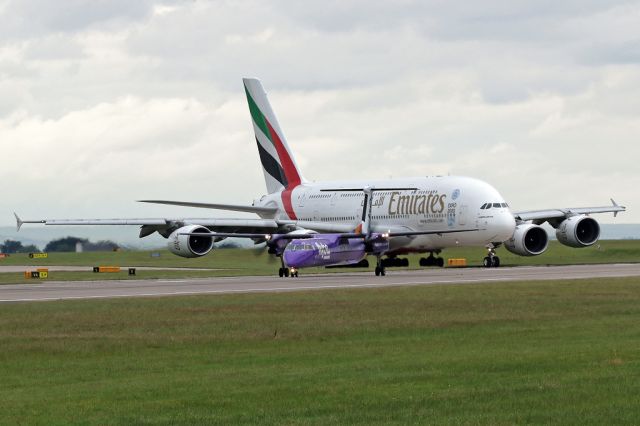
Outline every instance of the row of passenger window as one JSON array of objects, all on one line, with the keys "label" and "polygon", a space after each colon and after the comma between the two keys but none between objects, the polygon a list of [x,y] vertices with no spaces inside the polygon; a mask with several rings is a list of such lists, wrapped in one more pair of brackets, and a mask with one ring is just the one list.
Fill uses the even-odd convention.
[{"label": "row of passenger window", "polygon": [[[346,216],[342,217],[323,217],[318,220],[327,222],[343,221],[347,221],[354,220],[357,218],[354,216]],[[312,221],[315,219],[309,218],[301,218],[303,217],[297,219],[300,221]]]},{"label": "row of passenger window", "polygon": [[482,205],[480,209],[500,208],[507,208],[509,207],[507,203],[486,203]]}]

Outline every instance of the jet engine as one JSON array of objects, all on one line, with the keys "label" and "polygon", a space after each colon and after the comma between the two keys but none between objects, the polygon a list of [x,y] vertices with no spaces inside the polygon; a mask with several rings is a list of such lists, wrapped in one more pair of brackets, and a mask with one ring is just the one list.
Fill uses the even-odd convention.
[{"label": "jet engine", "polygon": [[213,236],[184,235],[187,234],[200,233],[207,234],[211,232],[208,229],[202,226],[196,225],[188,225],[180,228],[174,231],[168,238],[168,248],[170,252],[176,255],[187,258],[194,258],[203,256],[209,253],[213,247]]},{"label": "jet engine", "polygon": [[522,256],[533,256],[542,254],[547,249],[548,243],[548,237],[546,231],[540,226],[532,224],[522,224],[517,226],[516,227],[513,236],[504,243],[505,248],[512,253]]},{"label": "jet engine", "polygon": [[556,228],[556,236],[559,242],[560,242],[564,245],[576,248],[591,246],[598,241],[600,234],[600,227],[597,221],[594,219],[585,215],[577,215],[566,219]]}]

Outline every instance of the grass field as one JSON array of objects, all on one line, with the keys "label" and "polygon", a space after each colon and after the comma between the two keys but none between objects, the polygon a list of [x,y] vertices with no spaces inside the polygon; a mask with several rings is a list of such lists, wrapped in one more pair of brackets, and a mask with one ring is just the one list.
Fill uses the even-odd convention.
[{"label": "grass field", "polygon": [[[131,251],[88,253],[50,253],[48,259],[31,259],[25,254],[14,255],[5,259],[0,259],[0,265],[81,265],[89,267],[103,265],[129,266],[184,267],[210,269],[218,269],[211,271],[138,271],[137,278],[164,278],[251,275],[268,275],[275,274],[280,263],[264,252],[247,249],[223,249],[198,259],[186,259],[170,254],[167,250],[160,251],[160,257],[152,257],[150,251]],[[591,263],[640,262],[640,240],[610,240],[600,242],[594,246],[581,249],[568,248],[552,240],[547,252],[540,256],[532,257],[522,257],[514,255],[503,249],[498,250],[503,266],[523,265],[582,264]],[[466,258],[470,266],[480,266],[485,253],[482,248],[452,248],[442,253],[445,258]],[[69,280],[100,279],[127,279],[127,271],[117,274],[99,274],[72,272],[51,274],[51,279]],[[0,283],[13,283],[32,282],[23,279],[22,274],[10,273],[0,273]],[[335,272],[345,271],[343,269],[310,268],[302,273]],[[412,268],[419,268],[418,263],[419,255],[410,255],[409,260]],[[370,265],[375,266],[371,258]]]},{"label": "grass field", "polygon": [[339,424],[635,424],[640,418],[640,278],[393,288],[291,293],[53,302],[3,305],[0,314],[0,424]]}]

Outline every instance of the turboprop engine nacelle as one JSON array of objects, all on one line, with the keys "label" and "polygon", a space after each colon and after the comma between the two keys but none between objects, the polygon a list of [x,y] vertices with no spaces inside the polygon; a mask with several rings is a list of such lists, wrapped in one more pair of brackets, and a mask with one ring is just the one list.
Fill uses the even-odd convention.
[{"label": "turboprop engine nacelle", "polygon": [[182,235],[188,233],[200,233],[207,234],[211,232],[208,229],[202,226],[196,225],[188,225],[180,228],[174,231],[168,238],[168,248],[170,252],[176,255],[187,258],[194,258],[203,256],[209,253],[213,247],[213,236]]},{"label": "turboprop engine nacelle", "polygon": [[522,256],[533,256],[542,254],[547,249],[548,243],[548,237],[546,231],[540,226],[532,224],[524,224],[516,226],[516,227],[512,237],[504,243],[505,248],[512,253]]},{"label": "turboprop engine nacelle", "polygon": [[590,246],[599,240],[600,232],[600,227],[597,221],[590,217],[583,215],[577,215],[566,219],[556,228],[556,236],[559,242],[567,246],[578,248]]}]

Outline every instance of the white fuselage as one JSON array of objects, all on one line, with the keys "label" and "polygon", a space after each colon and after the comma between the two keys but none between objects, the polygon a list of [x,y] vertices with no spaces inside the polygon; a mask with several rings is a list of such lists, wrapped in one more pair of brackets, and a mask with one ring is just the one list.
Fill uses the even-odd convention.
[{"label": "white fuselage", "polygon": [[[280,209],[280,218],[297,220],[299,226],[304,228],[306,223],[317,229],[326,224],[328,230],[337,224],[344,230],[353,229],[363,220],[363,210],[364,194],[361,189],[368,186],[374,189],[371,217],[371,229],[376,232],[436,231],[441,230],[474,230],[467,232],[392,238],[391,250],[396,252],[437,250],[457,246],[485,246],[492,243],[501,243],[512,237],[516,225],[515,220],[503,198],[491,185],[476,179],[464,177],[437,176],[429,177],[358,181],[331,181],[301,184],[292,190],[267,195],[256,201],[255,205],[276,206]],[[492,205],[488,208],[480,209],[488,203]]]}]

